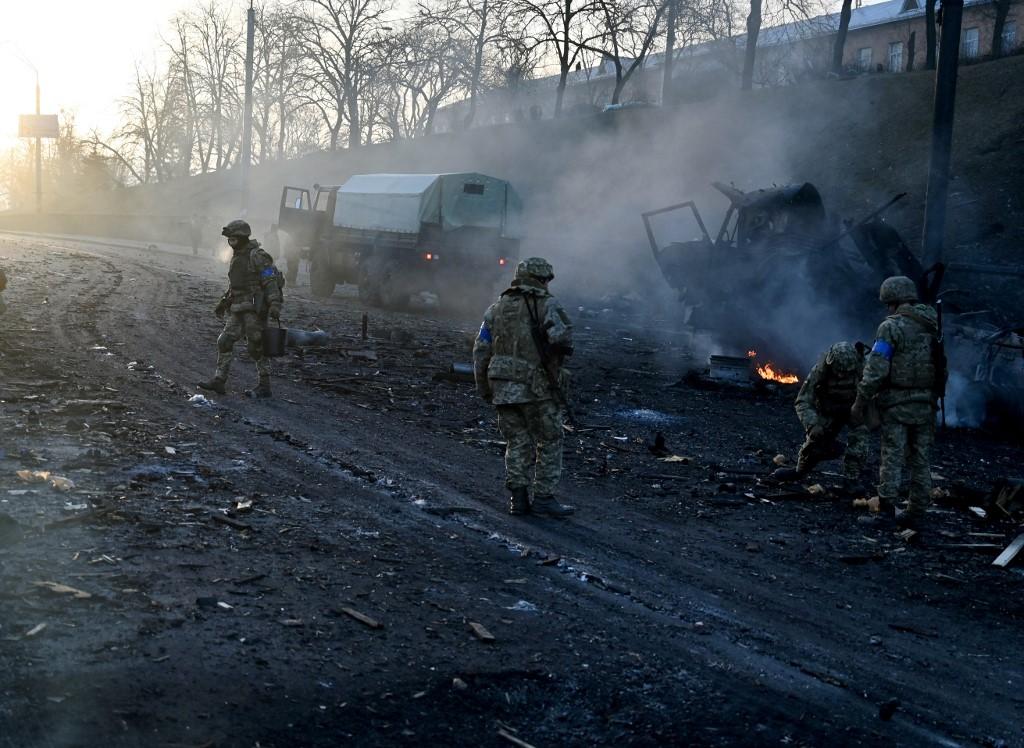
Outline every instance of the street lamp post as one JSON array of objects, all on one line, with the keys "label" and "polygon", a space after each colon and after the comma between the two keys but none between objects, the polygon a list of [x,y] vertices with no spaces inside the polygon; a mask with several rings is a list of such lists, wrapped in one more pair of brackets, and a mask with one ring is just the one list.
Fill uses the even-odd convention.
[{"label": "street lamp post", "polygon": [[[38,117],[41,113],[41,98],[39,74],[39,70],[24,54],[12,40],[2,40],[0,44],[11,44],[14,48],[15,56],[32,70],[35,76],[35,113]],[[36,213],[41,213],[42,199],[42,173],[41,150],[41,136],[37,135],[35,139],[35,205]]]}]

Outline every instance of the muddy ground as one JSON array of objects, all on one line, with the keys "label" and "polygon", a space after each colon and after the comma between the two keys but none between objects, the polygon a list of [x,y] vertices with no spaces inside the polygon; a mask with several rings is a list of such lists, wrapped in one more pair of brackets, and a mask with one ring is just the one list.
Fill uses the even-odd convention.
[{"label": "muddy ground", "polygon": [[[288,290],[285,323],[332,333],[329,347],[293,352],[275,363],[274,401],[253,401],[240,393],[256,376],[244,356],[235,366],[231,394],[195,405],[196,382],[211,374],[218,324],[211,311],[223,285],[223,267],[211,259],[72,240],[0,237],[0,261],[11,278],[0,343],[0,746],[582,745],[1024,745],[1024,565],[996,568],[990,562],[1021,528],[946,502],[930,511],[927,528],[908,543],[835,495],[835,475],[816,474],[825,495],[763,481],[776,453],[792,454],[800,439],[788,391],[711,388],[684,379],[690,339],[582,297],[572,303],[578,326],[575,430],[567,434],[564,496],[579,512],[566,521],[512,518],[504,513],[500,440],[492,411],[474,397],[472,384],[434,378],[453,362],[467,361],[477,319],[369,310],[367,341],[360,339],[362,307],[350,292],[315,301],[305,287]],[[932,458],[939,485],[988,486],[998,476],[1021,474],[1022,445],[979,432],[945,431]],[[646,447],[660,430],[677,462],[659,461]],[[33,471],[50,471],[49,482],[31,482]]]}]

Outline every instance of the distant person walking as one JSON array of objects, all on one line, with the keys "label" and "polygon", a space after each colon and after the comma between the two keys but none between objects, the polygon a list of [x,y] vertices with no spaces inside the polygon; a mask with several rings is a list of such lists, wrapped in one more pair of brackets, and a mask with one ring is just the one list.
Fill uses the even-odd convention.
[{"label": "distant person walking", "polygon": [[198,256],[198,251],[201,243],[202,233],[201,220],[197,214],[193,213],[190,218],[189,223],[189,237],[193,256]]},{"label": "distant person walking", "polygon": [[221,230],[233,251],[228,270],[229,288],[221,298],[214,311],[219,318],[226,318],[224,329],[217,340],[218,352],[216,371],[213,378],[199,384],[200,388],[224,394],[233,356],[233,349],[236,342],[244,337],[251,357],[255,362],[258,374],[258,386],[246,393],[256,397],[271,397],[268,359],[264,355],[262,333],[269,319],[279,323],[280,313],[283,300],[281,274],[274,265],[273,258],[251,237],[251,227],[244,220],[233,220]]},{"label": "distant person walking", "polygon": [[[572,325],[562,306],[547,288],[554,275],[551,265],[544,259],[535,257],[519,262],[512,284],[486,312],[473,351],[475,379],[479,395],[497,409],[498,427],[506,441],[505,463],[507,488],[511,493],[509,511],[512,515],[535,514],[562,517],[573,513],[573,508],[558,502],[553,496],[562,472],[563,418],[565,409],[564,380],[568,377],[561,364],[573,350]],[[529,489],[533,485],[532,503]]]}]

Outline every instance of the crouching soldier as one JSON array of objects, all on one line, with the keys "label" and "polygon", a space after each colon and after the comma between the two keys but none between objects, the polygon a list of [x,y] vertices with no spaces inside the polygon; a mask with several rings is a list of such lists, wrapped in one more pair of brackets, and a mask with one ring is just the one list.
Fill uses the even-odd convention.
[{"label": "crouching soldier", "polygon": [[863,345],[840,342],[833,345],[816,363],[802,385],[795,402],[795,408],[799,419],[805,430],[806,438],[800,449],[796,468],[781,468],[772,475],[779,480],[800,480],[820,462],[837,456],[837,438],[844,427],[848,427],[847,442],[843,457],[844,486],[848,491],[858,490],[861,472],[867,459],[869,432],[864,424],[851,425],[850,410],[856,398],[858,381],[864,366]]},{"label": "crouching soldier", "polygon": [[[473,350],[475,379],[479,395],[496,407],[499,429],[507,443],[505,456],[506,486],[511,494],[509,512],[515,516],[531,513],[558,517],[567,516],[575,510],[553,498],[562,468],[563,419],[565,407],[562,362],[573,350],[571,323],[562,307],[547,288],[554,276],[551,265],[542,258],[531,258],[519,263],[512,284],[486,312]],[[529,489],[533,485],[532,503]]]},{"label": "crouching soldier", "polygon": [[[933,444],[938,393],[945,385],[945,357],[941,347],[937,313],[931,306],[916,303],[918,299],[916,284],[905,275],[885,279],[880,288],[880,301],[888,307],[889,314],[879,327],[874,344],[867,358],[852,413],[855,422],[862,419],[871,401],[877,404],[881,418],[879,498],[883,511],[890,512],[900,524],[911,526],[921,519],[931,499],[930,449]],[[909,485],[909,502],[905,513],[896,507],[905,470]]]},{"label": "crouching soldier", "polygon": [[234,220],[221,230],[233,252],[228,271],[229,287],[214,310],[215,314],[222,319],[226,317],[225,326],[217,341],[218,349],[216,372],[212,379],[199,384],[200,388],[224,394],[236,342],[244,336],[250,354],[255,362],[258,374],[258,386],[246,393],[258,397],[270,397],[271,393],[268,362],[263,350],[262,333],[269,319],[279,324],[280,311],[283,299],[281,274],[274,265],[273,258],[261,248],[257,241],[250,239],[251,231],[249,224],[242,220]]}]

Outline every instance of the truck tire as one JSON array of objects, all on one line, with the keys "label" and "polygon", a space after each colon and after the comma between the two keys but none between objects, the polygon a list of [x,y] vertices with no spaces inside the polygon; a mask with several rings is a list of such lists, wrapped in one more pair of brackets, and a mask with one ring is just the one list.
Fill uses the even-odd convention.
[{"label": "truck tire", "polygon": [[335,276],[324,261],[315,258],[311,263],[309,275],[311,292],[314,297],[321,298],[325,298],[329,297],[333,294],[336,284]]}]

